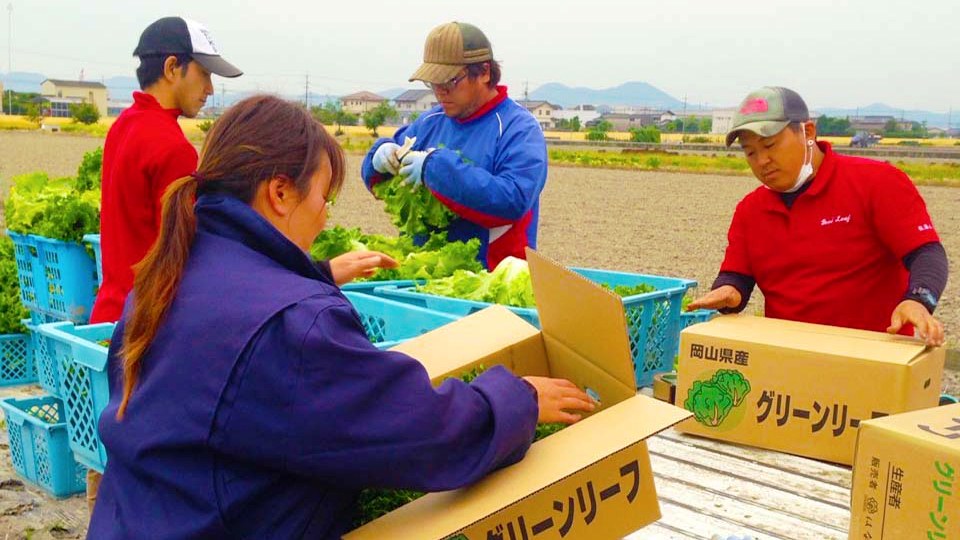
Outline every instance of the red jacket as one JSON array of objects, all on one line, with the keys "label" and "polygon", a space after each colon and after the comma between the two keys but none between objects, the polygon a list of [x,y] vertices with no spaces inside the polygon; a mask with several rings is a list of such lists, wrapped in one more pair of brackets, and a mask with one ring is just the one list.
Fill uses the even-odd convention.
[{"label": "red jacket", "polygon": [[163,109],[154,97],[145,93],[133,92],[134,104],[122,113],[111,127],[105,142],[103,162],[101,214],[101,247],[103,280],[93,308],[91,323],[119,320],[125,298],[133,286],[132,266],[141,260],[155,241],[159,231],[162,195],[169,184],[195,171],[198,159],[196,150],[186,138],[176,120],[182,111],[175,109]]},{"label": "red jacket", "polygon": [[[809,189],[799,196],[789,211],[777,192],[761,187],[746,196],[738,205],[729,230],[726,254],[721,270],[752,276],[764,295],[765,314],[769,317],[883,332],[889,326],[891,314],[906,292],[909,274],[902,261],[907,254],[925,244],[939,241],[923,200],[908,176],[887,163],[836,154],[828,143],[819,142],[825,157]],[[902,333],[913,333],[911,327]]]}]

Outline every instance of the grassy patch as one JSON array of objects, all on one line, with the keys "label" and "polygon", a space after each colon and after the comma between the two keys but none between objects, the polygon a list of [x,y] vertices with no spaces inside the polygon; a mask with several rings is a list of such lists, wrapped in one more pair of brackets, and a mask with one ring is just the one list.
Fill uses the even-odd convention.
[{"label": "grassy patch", "polygon": [[[555,149],[549,151],[550,163],[559,165],[580,167],[679,172],[701,174],[722,174],[750,176],[751,172],[745,159],[736,153],[705,155],[672,154],[656,152],[639,152],[635,153],[563,150]],[[892,164],[908,174],[916,185],[927,185],[960,187],[960,163],[918,162],[908,162],[900,161]]]}]

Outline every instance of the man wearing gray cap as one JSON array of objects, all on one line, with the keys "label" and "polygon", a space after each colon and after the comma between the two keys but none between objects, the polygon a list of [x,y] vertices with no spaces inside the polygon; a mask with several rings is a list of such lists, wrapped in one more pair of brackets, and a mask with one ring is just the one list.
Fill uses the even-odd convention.
[{"label": "man wearing gray cap", "polygon": [[829,143],[816,141],[816,127],[801,96],[783,87],[765,87],[749,94],[740,105],[726,140],[728,146],[738,139],[754,175],[763,184],[738,203],[729,231],[726,254],[712,291],[691,303],[688,309],[708,308],[737,313],[746,306],[755,284],[764,294],[766,316],[805,322],[912,335],[914,331],[930,345],[942,345],[944,338],[943,326],[932,314],[947,281],[947,256],[920,195],[908,176],[888,163],[836,154]]},{"label": "man wearing gray cap", "polygon": [[[453,21],[430,31],[424,50],[424,62],[409,79],[424,82],[434,93],[439,104],[390,138],[380,138],[373,146],[363,162],[361,174],[369,190],[378,182],[399,174],[426,189],[457,215],[445,231],[448,241],[479,239],[481,244],[479,259],[489,269],[508,256],[525,258],[525,246],[536,247],[540,194],[545,184],[547,172],[547,155],[544,137],[537,121],[527,110],[508,97],[506,87],[499,86],[500,68],[487,38],[476,26]],[[415,139],[411,152],[400,151],[407,138]]]}]

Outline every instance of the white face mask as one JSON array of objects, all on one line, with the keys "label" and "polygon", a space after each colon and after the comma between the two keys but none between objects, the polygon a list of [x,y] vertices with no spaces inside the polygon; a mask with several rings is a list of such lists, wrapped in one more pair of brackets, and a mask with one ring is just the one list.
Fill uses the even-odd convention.
[{"label": "white face mask", "polygon": [[791,193],[795,192],[805,184],[814,173],[813,162],[814,152],[813,148],[814,140],[807,140],[804,130],[804,162],[799,172],[794,185],[790,188],[784,191],[786,193]]}]

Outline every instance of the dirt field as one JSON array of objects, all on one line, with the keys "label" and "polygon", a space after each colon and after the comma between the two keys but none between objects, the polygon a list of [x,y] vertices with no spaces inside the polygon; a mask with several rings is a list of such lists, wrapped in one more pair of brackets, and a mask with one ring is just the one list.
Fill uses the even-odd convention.
[{"label": "dirt field", "polygon": [[[736,202],[757,184],[748,178],[552,167],[542,200],[539,250],[565,264],[695,278],[704,290],[711,284],[723,254],[726,230]],[[16,476],[11,472],[4,431],[0,438],[0,527],[0,540],[27,537],[22,531],[32,526],[32,538],[82,538],[84,503],[79,497],[58,503],[34,489],[8,484]],[[73,174],[83,153],[102,144],[101,139],[37,133],[0,132],[0,194],[5,195],[10,176],[43,169],[53,175]],[[331,225],[359,226],[370,233],[396,233],[376,202],[363,188],[359,178],[359,157],[351,156],[347,185],[332,213]],[[953,269],[960,268],[960,188],[920,187],[934,221],[944,241]],[[960,288],[953,285],[947,289],[937,313],[952,334],[960,330]],[[755,292],[750,311],[761,310],[762,298]],[[954,377],[945,386],[954,394],[960,387]],[[957,337],[951,334],[950,347],[958,347]],[[10,394],[10,390],[0,390],[0,398]]]}]

